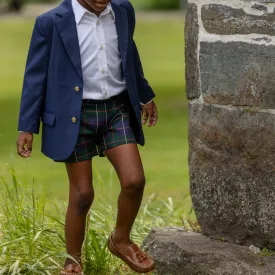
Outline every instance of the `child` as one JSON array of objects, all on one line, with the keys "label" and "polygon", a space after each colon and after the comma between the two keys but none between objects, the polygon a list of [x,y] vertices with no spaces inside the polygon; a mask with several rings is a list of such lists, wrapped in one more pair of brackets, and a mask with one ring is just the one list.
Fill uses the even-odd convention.
[{"label": "child", "polygon": [[43,123],[42,138],[42,152],[54,161],[65,163],[70,183],[70,191],[65,230],[67,253],[79,261],[79,265],[67,258],[61,274],[82,274],[81,249],[84,238],[86,217],[94,199],[94,192],[92,184],[92,158],[97,155],[107,157],[117,172],[121,185],[121,191],[118,201],[118,213],[115,229],[108,239],[108,248],[115,255],[127,263],[134,271],[141,273],[152,271],[155,266],[153,259],[130,240],[130,232],[141,205],[145,183],[145,178],[137,144],[144,145],[142,125],[148,122],[148,126],[156,125],[158,117],[156,105],[153,100],[155,95],[144,76],[138,52],[133,37],[135,26],[135,14],[132,5],[126,0],[84,0],[65,0],[56,8],[40,16],[36,20],[31,41],[25,72],[18,128],[20,132],[17,143],[18,154],[25,159],[31,156],[33,135],[39,133],[40,119]]}]

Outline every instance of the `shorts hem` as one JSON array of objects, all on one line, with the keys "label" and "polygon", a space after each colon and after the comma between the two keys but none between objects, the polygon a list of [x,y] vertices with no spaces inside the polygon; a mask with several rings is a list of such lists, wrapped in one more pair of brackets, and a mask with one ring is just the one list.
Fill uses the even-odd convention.
[{"label": "shorts hem", "polygon": [[122,145],[131,144],[137,144],[137,141],[135,140],[131,140],[129,141],[130,140],[126,141],[114,142],[113,144],[106,146],[108,147],[103,147],[103,146],[98,149],[99,153],[98,152],[99,157],[105,157],[105,152],[111,149]]},{"label": "shorts hem", "polygon": [[80,157],[72,159],[58,160],[59,161],[55,160],[55,162],[66,163],[77,163],[86,161],[91,160],[95,157],[98,156],[98,153],[96,153],[89,156],[85,157]]}]

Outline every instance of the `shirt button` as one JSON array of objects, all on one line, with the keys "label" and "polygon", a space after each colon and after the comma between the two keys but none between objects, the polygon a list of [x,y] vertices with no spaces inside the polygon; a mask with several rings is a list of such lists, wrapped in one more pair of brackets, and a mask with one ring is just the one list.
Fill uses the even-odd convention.
[{"label": "shirt button", "polygon": [[75,123],[76,123],[77,119],[76,121],[76,117],[72,117],[72,122]]},{"label": "shirt button", "polygon": [[102,46],[101,44],[100,49],[103,50],[104,48],[103,44]]},{"label": "shirt button", "polygon": [[77,86],[73,89],[77,92],[80,92],[80,88]]},{"label": "shirt button", "polygon": [[98,20],[97,23],[98,27],[100,24],[100,22]]},{"label": "shirt button", "polygon": [[101,72],[104,73],[105,73],[105,69],[102,69]]}]

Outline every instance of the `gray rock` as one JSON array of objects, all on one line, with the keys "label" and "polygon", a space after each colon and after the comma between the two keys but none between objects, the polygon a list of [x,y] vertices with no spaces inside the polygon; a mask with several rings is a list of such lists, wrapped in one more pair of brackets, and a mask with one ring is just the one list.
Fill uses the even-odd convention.
[{"label": "gray rock", "polygon": [[190,99],[198,98],[200,96],[199,77],[198,50],[197,52],[198,46],[198,29],[199,31],[198,19],[197,6],[194,4],[188,4],[187,15],[186,13],[185,36],[186,44],[185,49],[186,71],[186,88],[187,98]]},{"label": "gray rock", "polygon": [[265,108],[275,108],[275,94],[274,90],[275,84],[275,47],[239,42],[230,42],[226,43],[218,42],[213,43],[201,42],[200,61],[201,88],[204,100],[208,103],[222,104],[226,105],[251,106]]},{"label": "gray rock", "polygon": [[271,38],[265,37],[260,37],[258,38],[253,38],[254,41],[264,41],[268,43],[269,43],[273,40]]},{"label": "gray rock", "polygon": [[[260,34],[275,35],[275,27],[274,23],[275,17],[275,12],[271,13],[266,13],[260,16],[248,14],[242,9],[235,9],[224,5],[214,4],[204,5],[202,8],[202,18],[203,24],[205,28],[209,33],[224,34],[230,35],[233,34],[246,34],[255,33]],[[255,6],[254,4],[254,8],[259,8],[259,5]]]},{"label": "gray rock", "polygon": [[220,241],[214,241],[198,233],[188,232],[174,228],[165,228],[161,229],[153,229],[143,242],[143,247],[154,259],[156,263],[158,275],[270,275],[274,274],[275,266],[275,256],[265,256],[261,254],[255,254],[246,247]]},{"label": "gray rock", "polygon": [[257,4],[255,4],[251,7],[258,10],[267,12],[268,10],[269,9],[265,6]]},{"label": "gray rock", "polygon": [[250,245],[249,248],[252,252],[256,254],[261,252],[260,248],[257,247],[253,245]]},{"label": "gray rock", "polygon": [[[256,2],[263,3],[267,3],[265,4],[271,3],[275,3],[275,0],[256,0]],[[241,0],[244,2],[255,2],[252,0]]]},{"label": "gray rock", "polygon": [[194,208],[199,222],[204,233],[212,238],[218,239],[222,238],[228,241],[248,246],[252,244],[258,247],[267,247],[275,250],[275,190],[274,186],[275,180],[275,114],[260,112],[247,108],[227,107],[202,104],[189,104],[189,160],[191,192]]}]

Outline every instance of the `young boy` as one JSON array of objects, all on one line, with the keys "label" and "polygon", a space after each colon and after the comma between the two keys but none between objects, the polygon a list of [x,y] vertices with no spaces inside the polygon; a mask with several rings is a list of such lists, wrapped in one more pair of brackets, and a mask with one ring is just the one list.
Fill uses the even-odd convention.
[{"label": "young boy", "polygon": [[65,162],[70,184],[69,204],[66,219],[65,233],[67,253],[79,261],[79,266],[67,258],[62,274],[82,274],[81,249],[84,238],[86,217],[94,198],[91,161],[95,155],[106,156],[114,167],[120,180],[121,190],[118,201],[118,211],[116,227],[108,240],[108,247],[112,253],[122,259],[136,272],[143,273],[155,269],[154,260],[130,240],[130,232],[141,205],[145,183],[145,178],[137,144],[144,145],[142,125],[148,122],[148,126],[156,125],[158,116],[156,106],[153,100],[155,95],[144,76],[139,56],[133,37],[135,26],[135,14],[132,5],[126,0],[84,0],[66,0],[56,8],[40,16],[36,20],[31,41],[25,72],[18,128],[20,132],[17,144],[18,154],[25,159],[31,156],[33,135],[39,133],[40,119],[43,123],[42,140],[42,153],[57,162]]}]

